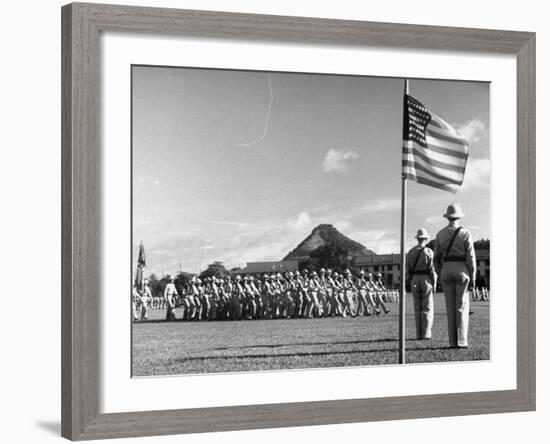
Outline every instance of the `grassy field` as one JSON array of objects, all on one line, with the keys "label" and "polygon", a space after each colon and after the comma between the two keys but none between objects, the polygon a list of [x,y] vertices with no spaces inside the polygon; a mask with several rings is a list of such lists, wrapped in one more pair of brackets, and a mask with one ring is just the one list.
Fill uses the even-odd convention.
[{"label": "grassy field", "polygon": [[[377,317],[337,318],[203,322],[163,322],[165,310],[152,311],[149,321],[140,322],[133,324],[133,376],[140,376],[308,368],[396,364],[398,360],[398,304],[389,304],[391,313]],[[474,314],[470,317],[469,348],[462,350],[448,348],[445,306],[443,295],[438,294],[435,298],[435,320],[432,341],[416,341],[411,297],[407,297],[407,363],[428,362],[485,360],[490,359],[489,302],[475,302],[470,304]]]}]

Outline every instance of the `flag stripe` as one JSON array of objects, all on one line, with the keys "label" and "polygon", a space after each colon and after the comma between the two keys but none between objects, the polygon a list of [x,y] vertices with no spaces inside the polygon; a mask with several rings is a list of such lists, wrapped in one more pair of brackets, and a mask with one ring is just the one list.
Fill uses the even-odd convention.
[{"label": "flag stripe", "polygon": [[461,151],[467,151],[468,147],[468,144],[466,140],[454,131],[441,130],[441,129],[432,125],[431,121],[426,128],[431,134],[426,133],[426,137],[430,137],[435,140],[440,140],[439,134],[445,136],[453,140],[445,140],[445,142],[450,144],[454,148]]},{"label": "flag stripe", "polygon": [[428,164],[418,157],[411,154],[407,154],[409,155],[403,156],[403,160],[413,164],[411,165],[418,165],[422,167],[426,170],[433,172],[433,174],[443,178],[447,177],[451,181],[460,183],[463,179],[463,174],[459,172],[455,172],[443,169],[438,168]]},{"label": "flag stripe", "polygon": [[446,163],[463,166],[464,160],[467,156],[463,153],[455,153],[454,151],[439,147],[435,147],[431,145],[427,145],[426,147],[416,143],[416,141],[408,141],[404,140],[403,146],[409,149],[416,148],[420,150],[423,154],[427,156],[432,157],[436,160]]},{"label": "flag stripe", "polygon": [[463,158],[467,159],[469,150],[467,146],[454,144],[434,138],[430,136],[426,136],[427,146],[433,146],[450,150],[462,155]]},{"label": "flag stripe", "polygon": [[435,159],[427,153],[423,153],[420,147],[414,146],[413,148],[403,147],[403,154],[405,158],[408,154],[409,155],[415,156],[421,159],[427,164],[434,167],[443,169],[448,170],[453,172],[464,173],[465,169],[465,165],[455,165],[444,162],[439,161]]},{"label": "flag stripe", "polygon": [[434,180],[439,181],[443,183],[449,183],[457,185],[462,185],[462,179],[453,179],[448,176],[439,174],[432,169],[418,163],[413,160],[407,160],[403,159],[401,164],[405,167],[408,167],[408,169],[414,169],[418,171],[421,171],[430,177]]},{"label": "flag stripe", "polygon": [[428,127],[426,131],[427,136],[431,136],[436,139],[440,139],[440,140],[455,144],[466,146],[468,146],[468,144],[465,140],[460,137],[454,136],[448,133],[444,134],[433,130]]},{"label": "flag stripe", "polygon": [[[458,151],[454,149],[448,148],[435,143],[426,144],[426,147],[423,147],[424,149],[448,156],[453,157],[460,159],[468,159],[468,153],[463,151]],[[406,142],[411,142],[410,140]]]},{"label": "flag stripe", "polygon": [[424,178],[413,173],[409,173],[405,172],[405,178],[415,181],[418,183],[427,185],[447,191],[454,193],[456,193],[457,189],[449,185],[447,185]]}]

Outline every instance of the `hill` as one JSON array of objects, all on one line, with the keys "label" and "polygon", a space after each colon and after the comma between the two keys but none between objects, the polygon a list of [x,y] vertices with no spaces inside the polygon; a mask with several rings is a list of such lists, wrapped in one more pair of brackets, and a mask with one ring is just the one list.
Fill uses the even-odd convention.
[{"label": "hill", "polygon": [[296,259],[300,260],[309,257],[311,253],[317,250],[321,247],[329,247],[334,250],[345,252],[348,257],[354,257],[372,254],[376,253],[358,242],[351,239],[341,233],[331,224],[321,224],[314,228],[310,235],[309,235],[284,257],[283,260]]}]

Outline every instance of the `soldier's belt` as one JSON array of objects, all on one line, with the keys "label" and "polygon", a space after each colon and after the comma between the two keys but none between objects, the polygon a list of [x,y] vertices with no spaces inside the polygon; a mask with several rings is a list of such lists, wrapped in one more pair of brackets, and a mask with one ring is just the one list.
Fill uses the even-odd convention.
[{"label": "soldier's belt", "polygon": [[449,256],[444,259],[444,262],[466,262],[466,257],[464,256]]},{"label": "soldier's belt", "polygon": [[412,272],[413,277],[415,275],[429,275],[430,273],[430,272],[426,270],[424,271],[416,271]]}]

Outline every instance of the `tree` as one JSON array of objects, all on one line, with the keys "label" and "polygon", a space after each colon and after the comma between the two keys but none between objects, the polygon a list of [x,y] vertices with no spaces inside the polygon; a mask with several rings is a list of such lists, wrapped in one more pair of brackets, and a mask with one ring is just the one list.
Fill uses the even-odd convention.
[{"label": "tree", "polygon": [[324,267],[333,269],[337,271],[341,271],[352,266],[353,258],[349,254],[348,250],[344,246],[334,243],[330,243],[321,246],[311,252],[310,255],[312,265],[316,268]]},{"label": "tree", "polygon": [[162,293],[164,288],[161,283],[160,281],[154,273],[153,273],[148,277],[149,283],[149,288],[150,286],[152,296],[155,297]]},{"label": "tree", "polygon": [[482,238],[474,242],[474,246],[475,250],[490,250],[490,241],[491,240]]},{"label": "tree", "polygon": [[186,272],[180,271],[177,275],[174,280],[174,283],[178,292],[180,295],[186,293],[186,290],[191,279],[194,275]]},{"label": "tree", "polygon": [[229,276],[229,271],[225,267],[222,262],[216,262],[209,264],[207,269],[202,272],[199,276],[202,279],[208,277],[213,277],[220,278],[224,277]]}]

